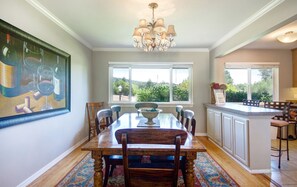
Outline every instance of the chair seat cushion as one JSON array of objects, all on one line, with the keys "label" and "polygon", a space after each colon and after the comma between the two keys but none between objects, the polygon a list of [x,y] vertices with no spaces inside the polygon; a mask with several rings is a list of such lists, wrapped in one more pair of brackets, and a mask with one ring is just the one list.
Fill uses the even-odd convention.
[{"label": "chair seat cushion", "polygon": [[133,163],[129,163],[129,167],[132,168],[168,168],[173,169],[175,167],[173,163],[147,163],[131,162]]},{"label": "chair seat cushion", "polygon": [[[128,156],[128,159],[132,161],[141,161],[142,157],[143,156],[138,156],[134,155],[136,156]],[[123,160],[123,159],[122,155],[110,155],[109,158],[111,160]]]},{"label": "chair seat cushion", "polygon": [[[174,162],[174,156],[150,156],[150,158],[151,162],[157,163],[155,162]],[[182,158],[184,157],[180,156],[180,160],[182,160]]]}]

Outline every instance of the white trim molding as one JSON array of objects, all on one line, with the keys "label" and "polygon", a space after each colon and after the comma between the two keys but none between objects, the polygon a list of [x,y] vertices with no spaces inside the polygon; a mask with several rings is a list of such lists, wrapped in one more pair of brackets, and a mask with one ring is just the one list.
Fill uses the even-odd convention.
[{"label": "white trim molding", "polygon": [[90,49],[94,48],[85,40],[80,36],[64,23],[59,19],[51,12],[47,9],[40,3],[36,0],[26,0],[27,2],[43,14],[49,19],[55,23],[56,24],[73,37],[84,45]]},{"label": "white trim molding", "polygon": [[52,161],[39,170],[31,176],[24,181],[18,185],[16,186],[19,187],[25,187],[27,186],[39,177],[64,158],[77,148],[82,145],[82,144],[88,140],[88,137],[86,137],[84,138],[69,149],[67,150]]},{"label": "white trim molding", "polygon": [[[139,52],[148,53],[144,51],[137,48],[94,48],[91,50],[95,51],[104,52]],[[169,52],[209,52],[209,49],[207,48],[169,48],[171,49],[167,51],[164,53]],[[153,53],[156,52],[160,52],[158,51],[152,51]]]},{"label": "white trim molding", "polygon": [[248,26],[273,9],[285,1],[286,0],[273,0],[270,2],[265,6],[253,15],[236,27],[220,39],[210,47],[210,51],[214,49],[226,41],[231,38],[238,33]]}]

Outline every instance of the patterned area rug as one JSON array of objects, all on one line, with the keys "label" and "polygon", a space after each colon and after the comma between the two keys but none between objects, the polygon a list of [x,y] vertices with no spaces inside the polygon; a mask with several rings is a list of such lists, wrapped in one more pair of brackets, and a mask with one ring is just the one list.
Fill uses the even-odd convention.
[{"label": "patterned area rug", "polygon": [[[215,186],[220,187],[239,186],[210,156],[206,153],[197,153],[197,158],[195,161],[195,175],[196,177],[195,182],[195,186],[200,187]],[[68,173],[56,186],[59,187],[78,187],[76,186],[85,187],[93,187],[93,160],[90,153],[85,158]],[[124,183],[123,170],[122,166],[118,166],[114,171],[113,176],[109,178],[108,183],[108,187],[124,187]],[[179,174],[178,187],[184,187],[184,183],[183,178],[181,172]]]}]

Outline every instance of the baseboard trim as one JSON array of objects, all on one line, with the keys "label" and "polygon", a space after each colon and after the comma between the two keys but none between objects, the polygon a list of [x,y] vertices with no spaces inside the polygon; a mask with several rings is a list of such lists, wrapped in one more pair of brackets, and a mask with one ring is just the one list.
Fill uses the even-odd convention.
[{"label": "baseboard trim", "polygon": [[195,133],[195,136],[207,136],[207,133]]},{"label": "baseboard trim", "polygon": [[86,141],[88,140],[88,137],[86,137],[80,141],[60,155],[52,161],[42,168],[35,173],[24,181],[18,185],[16,186],[19,187],[23,187],[27,186],[39,177],[56,164],[68,155],[73,151],[80,146]]}]

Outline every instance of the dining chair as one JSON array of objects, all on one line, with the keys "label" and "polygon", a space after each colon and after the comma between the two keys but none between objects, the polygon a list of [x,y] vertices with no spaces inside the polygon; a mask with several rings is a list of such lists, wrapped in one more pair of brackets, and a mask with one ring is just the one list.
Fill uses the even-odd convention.
[{"label": "dining chair", "polygon": [[[183,122],[185,118],[185,124],[183,124],[184,126],[187,130],[189,132],[194,136],[195,136],[196,123],[196,119],[194,117],[194,112],[191,110],[182,110],[181,116]],[[171,163],[174,161],[174,157],[172,156],[151,156],[150,158],[152,163]],[[186,184],[186,158],[183,156],[181,156],[180,159],[180,168],[182,172],[184,181]]]},{"label": "dining chair", "polygon": [[[122,144],[122,148],[124,171],[125,185],[126,187],[143,186],[177,186],[178,172],[179,167],[180,163],[180,145],[182,145],[186,142],[187,134],[184,130],[176,129],[120,129],[115,132],[116,138],[119,144]],[[132,163],[127,159],[130,153],[129,148],[127,148],[129,144],[162,144],[175,145],[174,158],[174,162],[162,164],[158,163]]]},{"label": "dining chair", "polygon": [[90,141],[91,138],[96,136],[96,126],[95,121],[97,112],[101,109],[102,109],[103,105],[103,102],[87,102],[86,104],[86,108],[88,117],[89,131],[89,135],[88,140]]},{"label": "dining chair", "polygon": [[181,120],[181,114],[183,110],[183,106],[181,105],[176,105],[176,111],[177,115],[176,117],[180,122]]},{"label": "dining chair", "polygon": [[[110,155],[108,156],[103,156],[105,161],[105,174],[103,186],[107,186],[107,184],[109,176],[112,176],[112,172],[116,165],[121,165],[122,159],[123,158],[117,155]],[[112,110],[110,109],[103,109],[97,112],[97,120],[99,120],[96,123],[97,136],[100,132],[100,124],[101,120],[105,119],[106,126],[104,127],[106,128],[113,123],[112,112]]]},{"label": "dining chair", "polygon": [[118,121],[119,118],[119,113],[121,110],[121,106],[119,105],[113,105],[112,104],[111,109],[114,114],[115,111],[117,119]]},{"label": "dining chair", "polygon": [[139,114],[139,113],[138,109],[145,108],[154,108],[154,109],[158,108],[158,104],[156,103],[144,102],[142,103],[137,103],[136,102],[135,107],[137,110],[138,116]]},{"label": "dining chair", "polygon": [[[105,173],[103,186],[106,187],[108,182],[108,178],[112,176],[113,172],[117,165],[123,165],[123,159],[122,155],[110,155],[106,156],[103,156],[105,161]],[[113,120],[112,115],[113,117],[112,109],[102,109],[98,111],[97,116],[98,122],[96,122],[97,136],[100,132],[100,125],[99,125],[101,120],[105,119],[106,124],[105,128],[108,128],[113,122]],[[130,160],[133,162],[141,162],[142,156],[130,156],[129,159]]]},{"label": "dining chair", "polygon": [[186,120],[184,125],[185,127],[188,131],[189,132],[194,136],[195,136],[196,123],[196,119],[194,117],[194,112],[191,110],[183,110],[183,118]]}]

